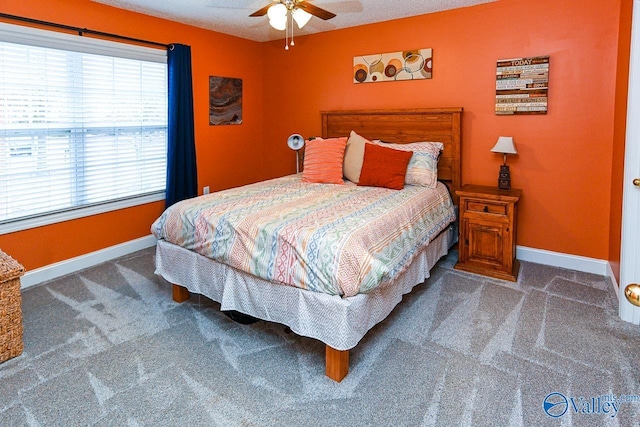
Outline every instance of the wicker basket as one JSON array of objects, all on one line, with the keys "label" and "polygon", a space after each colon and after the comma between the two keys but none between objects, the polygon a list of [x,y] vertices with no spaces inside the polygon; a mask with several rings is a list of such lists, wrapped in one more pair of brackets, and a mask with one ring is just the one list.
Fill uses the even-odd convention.
[{"label": "wicker basket", "polygon": [[23,352],[23,331],[21,305],[20,282],[20,278],[24,272],[24,267],[9,256],[0,250],[0,363],[17,356]]}]

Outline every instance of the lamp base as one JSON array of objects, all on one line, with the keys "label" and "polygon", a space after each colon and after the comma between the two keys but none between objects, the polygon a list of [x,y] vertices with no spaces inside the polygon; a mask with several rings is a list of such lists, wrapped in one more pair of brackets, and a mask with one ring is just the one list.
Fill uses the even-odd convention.
[{"label": "lamp base", "polygon": [[509,166],[505,164],[504,164],[500,166],[500,169],[498,181],[498,188],[501,189],[510,190],[511,188],[511,183]]}]

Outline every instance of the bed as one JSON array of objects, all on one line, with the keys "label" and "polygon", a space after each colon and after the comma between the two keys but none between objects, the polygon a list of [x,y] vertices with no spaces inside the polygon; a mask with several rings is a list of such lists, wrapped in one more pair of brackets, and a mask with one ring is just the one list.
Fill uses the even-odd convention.
[{"label": "bed", "polygon": [[[392,198],[401,198],[400,204],[414,203],[425,191],[408,186],[399,191],[374,189],[350,184],[336,186],[301,183],[299,174],[220,192],[213,203],[224,208],[218,214],[208,203],[214,196],[202,196],[175,207],[172,214],[165,213],[154,224],[152,230],[158,239],[156,251],[156,272],[173,285],[173,299],[178,302],[187,301],[192,293],[204,295],[221,304],[221,309],[243,313],[261,319],[283,324],[299,335],[318,339],[325,344],[325,374],[338,383],[348,374],[349,352],[373,326],[385,319],[406,293],[429,277],[429,271],[457,239],[451,208],[452,203],[457,205],[455,190],[460,187],[461,145],[461,108],[433,109],[322,111],[322,138],[340,138],[353,131],[370,140],[378,139],[391,144],[405,144],[417,141],[438,141],[444,145],[437,164],[438,186],[433,197],[441,200],[438,213],[430,213],[435,223],[431,229],[419,224],[416,231],[391,233],[399,239],[384,259],[360,274],[355,273],[354,261],[349,256],[342,267],[336,267],[330,274],[313,269],[314,260],[296,258],[300,252],[293,240],[307,248],[317,243],[312,239],[303,241],[298,235],[306,225],[319,221],[326,213],[315,215],[315,201],[321,198],[329,198],[337,204],[321,210],[361,219],[361,213],[367,211],[393,211],[385,203]],[[217,222],[216,233],[228,234],[225,227],[234,221],[227,212],[252,211],[236,196],[239,191],[247,192],[254,203],[264,203],[266,213],[258,215],[264,222],[270,210],[278,210],[275,216],[296,218],[292,224],[278,224],[277,229],[288,229],[285,240],[265,240],[259,245],[242,241],[221,249],[222,244],[198,243],[185,236],[207,233],[210,226],[202,225],[201,216]],[[205,211],[198,211],[197,220],[186,220],[192,231],[176,231],[176,218],[195,209],[195,205],[206,205]],[[374,208],[356,210],[356,196],[381,203]],[[323,243],[316,249],[316,258],[325,259],[335,252],[333,248],[323,251]],[[269,247],[284,246],[276,261],[268,260]],[[282,269],[273,266],[284,258],[294,267]],[[235,234],[273,234],[257,231],[251,227]],[[359,234],[366,239],[377,234],[368,230]],[[275,198],[285,200],[282,206],[270,205]],[[309,199],[314,201],[308,207],[300,201]],[[419,203],[410,211],[424,210]],[[406,248],[406,253],[398,254],[400,247]],[[264,276],[264,269],[274,272]],[[387,225],[383,229],[395,229]]]}]

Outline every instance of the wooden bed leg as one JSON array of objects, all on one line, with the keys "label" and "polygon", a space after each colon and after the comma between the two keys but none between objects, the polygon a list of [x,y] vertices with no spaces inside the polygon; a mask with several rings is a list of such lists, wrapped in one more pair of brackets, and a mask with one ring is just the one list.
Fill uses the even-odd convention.
[{"label": "wooden bed leg", "polygon": [[326,353],[325,351],[326,359],[325,361],[326,367],[325,375],[337,382],[341,382],[343,378],[347,375],[349,367],[349,350],[337,350],[326,344]]},{"label": "wooden bed leg", "polygon": [[181,303],[189,299],[190,297],[190,293],[188,289],[184,287],[174,284],[172,285],[173,291],[173,300],[176,302]]}]

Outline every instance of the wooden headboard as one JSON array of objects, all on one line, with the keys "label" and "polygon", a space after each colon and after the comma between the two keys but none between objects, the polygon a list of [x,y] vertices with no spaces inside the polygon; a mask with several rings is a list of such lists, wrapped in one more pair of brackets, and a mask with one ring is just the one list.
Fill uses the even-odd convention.
[{"label": "wooden headboard", "polygon": [[348,136],[352,130],[368,139],[379,139],[386,142],[399,143],[406,143],[422,141],[441,142],[445,145],[438,163],[438,178],[449,185],[455,203],[459,202],[455,192],[461,185],[461,122],[462,108],[432,108],[425,109],[371,110],[357,110],[325,111],[321,112],[322,120],[322,137],[327,138],[333,137]]}]

